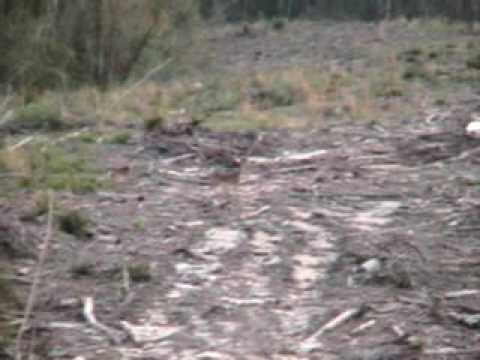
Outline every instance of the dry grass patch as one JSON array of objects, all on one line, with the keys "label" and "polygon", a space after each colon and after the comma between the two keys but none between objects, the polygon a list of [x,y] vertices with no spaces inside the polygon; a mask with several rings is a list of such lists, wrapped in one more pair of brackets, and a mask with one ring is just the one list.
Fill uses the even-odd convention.
[{"label": "dry grass patch", "polygon": [[284,114],[279,114],[272,111],[260,111],[251,107],[245,106],[233,115],[225,116],[221,114],[212,116],[206,121],[205,126],[214,130],[227,131],[237,131],[257,129],[292,128],[300,128],[302,123],[295,118]]}]

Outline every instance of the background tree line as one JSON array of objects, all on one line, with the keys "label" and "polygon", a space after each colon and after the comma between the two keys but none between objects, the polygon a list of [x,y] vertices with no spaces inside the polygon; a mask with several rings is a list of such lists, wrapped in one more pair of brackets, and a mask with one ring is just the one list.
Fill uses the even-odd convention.
[{"label": "background tree line", "polygon": [[4,0],[0,0],[0,45],[4,51],[0,61],[0,83],[33,89],[76,86],[81,84],[92,83],[101,87],[125,81],[143,61],[146,49],[155,42],[159,57],[174,58],[183,48],[187,48],[198,13],[197,0]]},{"label": "background tree line", "polygon": [[222,8],[228,20],[243,20],[260,16],[269,17],[295,17],[303,15],[311,15],[317,17],[340,19],[357,19],[370,21],[375,20],[377,21],[388,17],[392,18],[402,16],[409,18],[434,17],[439,16],[452,20],[469,21],[479,20],[480,12],[480,2],[476,0],[365,0],[358,1],[350,0],[232,0],[228,1],[216,0],[201,0],[202,13],[207,16],[211,16],[217,8]]},{"label": "background tree line", "polygon": [[80,84],[92,83],[101,87],[125,81],[145,62],[145,54],[149,46],[154,42],[157,52],[155,56],[173,59],[188,46],[199,18],[232,21],[247,21],[262,18],[308,16],[312,18],[353,19],[372,21],[403,16],[408,18],[441,17],[454,21],[464,21],[472,25],[480,17],[480,2],[475,0],[315,0],[97,0],[0,0],[0,45],[4,51],[0,61],[0,83],[14,86],[35,89],[76,86]]}]

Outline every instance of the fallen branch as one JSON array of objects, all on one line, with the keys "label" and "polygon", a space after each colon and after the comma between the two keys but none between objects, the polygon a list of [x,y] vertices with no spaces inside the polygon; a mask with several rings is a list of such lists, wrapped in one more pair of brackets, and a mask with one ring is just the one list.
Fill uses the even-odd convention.
[{"label": "fallen branch", "polygon": [[480,295],[480,290],[474,289],[463,289],[465,290],[454,291],[448,292],[444,294],[444,298],[447,299],[453,299],[468,296],[473,296]]},{"label": "fallen branch", "polygon": [[328,150],[321,149],[310,152],[293,154],[271,158],[259,157],[249,157],[247,162],[256,165],[269,165],[286,164],[308,162],[314,161],[322,159],[345,159],[348,157],[346,155],[342,155],[338,153],[333,153]]}]

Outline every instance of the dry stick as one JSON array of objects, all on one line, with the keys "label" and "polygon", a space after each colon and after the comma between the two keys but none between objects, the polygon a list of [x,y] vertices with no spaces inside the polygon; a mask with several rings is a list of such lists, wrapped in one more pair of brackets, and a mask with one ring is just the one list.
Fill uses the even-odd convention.
[{"label": "dry stick", "polygon": [[47,231],[43,241],[42,247],[34,275],[33,281],[30,290],[26,306],[25,307],[23,319],[19,330],[16,337],[15,350],[15,360],[21,360],[21,345],[24,333],[28,329],[30,317],[31,317],[37,296],[38,288],[47,255],[53,232],[53,218],[54,196],[53,192],[49,190],[48,196],[49,200],[47,224]]}]

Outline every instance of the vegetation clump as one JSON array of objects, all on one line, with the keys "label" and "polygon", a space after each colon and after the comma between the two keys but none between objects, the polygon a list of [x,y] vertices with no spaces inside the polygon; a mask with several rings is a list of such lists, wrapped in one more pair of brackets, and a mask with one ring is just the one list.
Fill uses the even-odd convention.
[{"label": "vegetation clump", "polygon": [[272,79],[256,79],[253,84],[252,102],[257,105],[262,109],[266,109],[278,107],[292,106],[299,98],[299,94],[298,89],[296,89],[292,82],[280,77],[281,78],[276,77]]},{"label": "vegetation clump", "polygon": [[97,172],[84,156],[82,157],[78,150],[69,152],[60,146],[40,143],[30,146],[25,146],[12,149],[7,149],[0,152],[0,164],[9,172],[13,174],[18,180],[18,184],[23,187],[35,190],[43,189],[64,190],[76,193],[83,193],[92,192],[102,185],[102,182],[98,179]]},{"label": "vegetation clump", "polygon": [[73,235],[79,238],[86,238],[89,234],[89,228],[91,224],[90,218],[89,220],[84,213],[78,210],[71,210],[57,216],[58,221],[60,230],[68,234]]},{"label": "vegetation clump", "polygon": [[131,135],[130,133],[126,132],[118,132],[107,137],[106,142],[110,144],[125,145],[130,141]]},{"label": "vegetation clump", "polygon": [[85,259],[81,259],[71,266],[70,271],[73,277],[79,278],[80,277],[85,277],[94,276],[96,271],[95,263],[93,261]]},{"label": "vegetation clump", "polygon": [[432,80],[432,76],[427,70],[424,66],[417,65],[413,65],[406,68],[401,77],[405,80],[416,80],[414,79],[423,80]]},{"label": "vegetation clump", "polygon": [[55,106],[46,104],[36,103],[30,103],[18,109],[11,120],[6,125],[10,131],[15,132],[28,130],[31,131],[57,131],[65,129],[67,126],[61,115],[60,111]]},{"label": "vegetation clump", "polygon": [[146,132],[151,132],[158,129],[163,128],[161,127],[165,125],[165,119],[161,116],[152,116],[154,117],[149,117],[144,119],[144,128]]},{"label": "vegetation clump", "polygon": [[241,90],[234,84],[228,84],[216,79],[204,87],[198,94],[194,94],[193,107],[196,112],[210,113],[233,110],[241,101]]},{"label": "vegetation clump", "polygon": [[49,210],[49,197],[48,192],[43,190],[39,190],[32,194],[32,200],[31,205],[25,213],[21,214],[20,219],[23,221],[32,221],[39,217],[47,214]]},{"label": "vegetation clump", "polygon": [[473,56],[466,60],[466,66],[468,69],[479,70],[480,70],[480,53]]},{"label": "vegetation clump", "polygon": [[151,280],[152,276],[150,267],[148,263],[135,263],[137,264],[132,264],[128,266],[128,270],[130,277],[133,282],[147,282]]},{"label": "vegetation clump", "polygon": [[282,18],[276,18],[272,20],[272,28],[277,31],[283,30],[285,28],[286,24],[286,20]]},{"label": "vegetation clump", "polygon": [[86,144],[92,144],[97,143],[98,139],[99,136],[97,134],[90,132],[86,132],[80,135],[79,134],[78,140],[83,143]]}]

